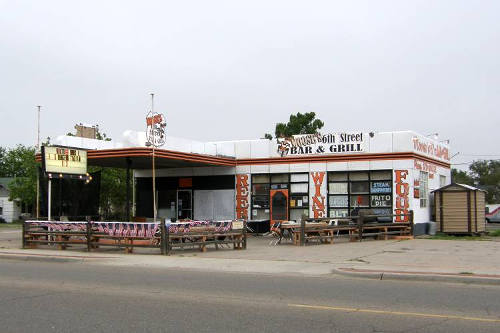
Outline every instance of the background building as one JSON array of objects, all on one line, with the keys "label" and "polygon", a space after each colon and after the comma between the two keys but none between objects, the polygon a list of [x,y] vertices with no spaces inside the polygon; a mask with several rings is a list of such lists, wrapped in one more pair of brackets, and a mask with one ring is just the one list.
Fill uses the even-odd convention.
[{"label": "background building", "polygon": [[9,177],[10,178],[0,178],[0,218],[6,222],[10,223],[18,219],[21,214],[21,206],[19,201],[15,200],[11,201],[9,198],[10,192],[8,188],[8,184],[14,179]]}]

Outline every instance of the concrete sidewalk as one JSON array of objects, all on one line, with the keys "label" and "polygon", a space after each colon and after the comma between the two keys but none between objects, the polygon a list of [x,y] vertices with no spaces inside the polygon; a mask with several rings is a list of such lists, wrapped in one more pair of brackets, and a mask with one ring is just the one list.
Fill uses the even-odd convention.
[{"label": "concrete sidewalk", "polygon": [[274,246],[269,244],[271,239],[262,237],[249,237],[247,250],[237,251],[226,249],[217,251],[210,249],[204,253],[194,250],[176,251],[170,256],[161,256],[158,249],[138,249],[136,254],[126,254],[116,249],[99,250],[88,253],[83,248],[61,251],[53,249],[20,249],[20,230],[15,231],[0,230],[0,258],[12,259],[64,261],[78,261],[101,265],[118,265],[195,270],[274,274],[298,274],[320,276],[336,274],[379,279],[388,279],[436,280],[475,283],[500,284],[500,241],[434,240],[426,239],[352,242],[342,239],[331,245],[310,245],[301,247],[285,244]]}]

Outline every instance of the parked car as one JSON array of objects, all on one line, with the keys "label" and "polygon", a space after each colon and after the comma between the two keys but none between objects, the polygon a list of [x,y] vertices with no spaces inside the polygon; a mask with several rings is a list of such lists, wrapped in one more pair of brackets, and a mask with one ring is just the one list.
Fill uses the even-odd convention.
[{"label": "parked car", "polygon": [[487,205],[486,208],[486,212],[485,216],[487,224],[488,223],[500,223],[500,204],[496,204],[494,205]]}]

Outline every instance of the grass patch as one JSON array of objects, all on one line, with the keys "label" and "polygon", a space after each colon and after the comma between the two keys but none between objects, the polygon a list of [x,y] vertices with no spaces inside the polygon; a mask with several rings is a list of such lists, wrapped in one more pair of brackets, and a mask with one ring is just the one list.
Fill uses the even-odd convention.
[{"label": "grass patch", "polygon": [[487,235],[494,237],[500,237],[500,229],[495,230],[488,233],[490,234]]},{"label": "grass patch", "polygon": [[465,241],[476,240],[487,240],[487,238],[481,236],[459,235],[450,235],[442,233],[437,233],[437,234],[433,236],[429,236],[428,239],[443,240],[461,240]]},{"label": "grass patch", "polygon": [[0,223],[0,229],[4,228],[13,228],[17,229],[22,228],[22,222],[20,221],[14,221],[11,223]]}]

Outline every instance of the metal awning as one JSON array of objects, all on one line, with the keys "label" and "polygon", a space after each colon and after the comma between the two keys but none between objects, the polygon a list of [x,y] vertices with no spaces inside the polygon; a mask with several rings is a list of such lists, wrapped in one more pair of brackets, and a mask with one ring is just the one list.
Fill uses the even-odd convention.
[{"label": "metal awning", "polygon": [[[135,147],[133,148],[107,149],[105,150],[87,150],[87,161],[89,166],[94,166],[120,168],[127,168],[127,166],[133,169],[152,169],[152,148]],[[195,167],[220,166],[236,166],[236,161],[233,157],[214,156],[180,152],[161,149],[155,149],[155,168],[172,168]],[[41,161],[41,157],[38,153],[35,160]]]}]

